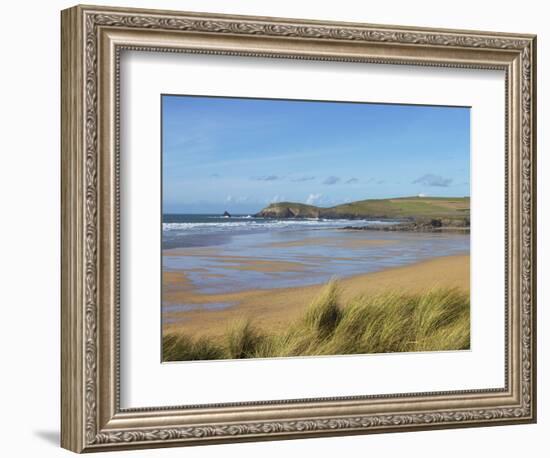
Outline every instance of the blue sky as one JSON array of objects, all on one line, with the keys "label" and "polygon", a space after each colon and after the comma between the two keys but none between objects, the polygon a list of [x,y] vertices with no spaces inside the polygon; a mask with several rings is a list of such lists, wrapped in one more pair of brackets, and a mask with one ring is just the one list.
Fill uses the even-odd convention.
[{"label": "blue sky", "polygon": [[330,206],[356,200],[417,195],[438,196],[470,196],[470,108],[330,102],[294,101],[192,96],[164,96],[162,100],[163,120],[163,213],[220,213],[226,210],[235,213],[254,213],[273,201],[291,201]]}]

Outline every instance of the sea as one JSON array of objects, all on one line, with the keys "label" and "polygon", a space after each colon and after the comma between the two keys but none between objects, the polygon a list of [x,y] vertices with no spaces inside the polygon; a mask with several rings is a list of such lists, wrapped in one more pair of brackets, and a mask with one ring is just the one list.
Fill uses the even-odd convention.
[{"label": "sea", "polygon": [[249,215],[234,215],[227,217],[210,214],[164,214],[162,224],[163,271],[183,271],[197,292],[208,294],[234,292],[252,289],[266,289],[321,284],[331,279],[372,272],[410,264],[436,257],[470,253],[470,234],[452,233],[431,233],[388,231],[359,231],[341,230],[346,227],[398,223],[398,221],[373,219],[354,220],[342,219],[282,219],[260,218]]},{"label": "sea", "polygon": [[358,226],[382,224],[394,224],[398,221],[371,219],[360,219],[356,220],[342,219],[288,218],[280,219],[256,217],[247,214],[228,217],[211,214],[164,214],[162,228],[162,243],[163,249],[188,247],[211,246],[227,244],[235,237],[244,235],[253,236],[254,234],[311,231],[343,228],[347,226]]}]

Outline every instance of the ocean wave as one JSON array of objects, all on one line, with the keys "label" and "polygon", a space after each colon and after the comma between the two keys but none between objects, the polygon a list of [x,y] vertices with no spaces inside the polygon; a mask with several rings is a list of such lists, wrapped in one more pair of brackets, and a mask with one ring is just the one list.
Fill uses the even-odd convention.
[{"label": "ocean wave", "polygon": [[250,219],[255,218],[251,215],[239,215],[225,216],[214,215],[210,216],[206,216],[207,219],[216,219],[218,220],[222,218],[227,219],[235,220],[236,219]]},{"label": "ocean wave", "polygon": [[350,225],[371,224],[388,224],[388,221],[368,220],[326,219],[319,219],[311,218],[295,220],[290,219],[278,220],[258,218],[253,219],[246,217],[239,217],[240,221],[231,220],[207,222],[175,222],[163,223],[162,227],[164,232],[183,232],[200,230],[203,231],[223,231],[246,230],[276,229],[309,228],[316,227],[321,228],[338,227],[342,227]]}]

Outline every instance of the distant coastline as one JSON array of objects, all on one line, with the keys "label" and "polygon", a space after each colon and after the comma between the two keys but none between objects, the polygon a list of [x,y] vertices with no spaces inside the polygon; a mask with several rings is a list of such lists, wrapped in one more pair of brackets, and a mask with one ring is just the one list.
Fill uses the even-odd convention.
[{"label": "distant coastline", "polygon": [[326,208],[306,204],[291,202],[272,203],[253,216],[257,217],[282,219],[289,218],[297,219],[304,218],[345,219],[352,220],[363,219],[374,219],[398,221],[398,224],[376,225],[365,224],[360,226],[347,226],[341,229],[354,230],[434,232],[455,231],[468,233],[470,226],[470,197],[403,197],[402,198],[372,199],[357,201]]}]

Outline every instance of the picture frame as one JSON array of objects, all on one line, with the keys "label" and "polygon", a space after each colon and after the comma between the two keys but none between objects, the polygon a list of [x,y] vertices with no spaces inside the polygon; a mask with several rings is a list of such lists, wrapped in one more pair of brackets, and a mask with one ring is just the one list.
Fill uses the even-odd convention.
[{"label": "picture frame", "polygon": [[[375,433],[527,423],[536,422],[536,39],[534,35],[392,26],[88,6],[76,6],[61,12],[62,221],[61,386],[61,446],[69,450],[82,452]],[[120,297],[120,83],[120,56],[126,50],[147,53],[182,53],[333,62],[345,62],[504,71],[505,77],[505,188],[504,255],[505,298],[504,387],[432,392],[419,392],[356,396],[344,392],[339,396],[218,403],[200,405],[121,408]]]}]

